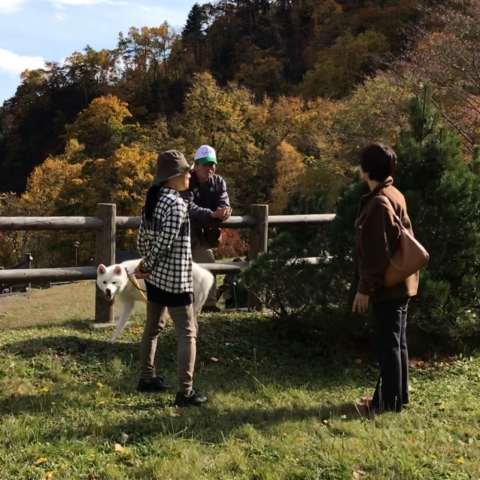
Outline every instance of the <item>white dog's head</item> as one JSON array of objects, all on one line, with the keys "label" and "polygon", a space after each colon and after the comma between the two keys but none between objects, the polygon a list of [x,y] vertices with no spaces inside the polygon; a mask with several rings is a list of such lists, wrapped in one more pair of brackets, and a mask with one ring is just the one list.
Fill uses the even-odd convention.
[{"label": "white dog's head", "polygon": [[128,281],[128,276],[122,267],[118,265],[112,265],[108,267],[102,264],[97,267],[97,284],[99,287],[105,294],[107,300],[112,300],[117,293],[121,293],[125,287]]}]

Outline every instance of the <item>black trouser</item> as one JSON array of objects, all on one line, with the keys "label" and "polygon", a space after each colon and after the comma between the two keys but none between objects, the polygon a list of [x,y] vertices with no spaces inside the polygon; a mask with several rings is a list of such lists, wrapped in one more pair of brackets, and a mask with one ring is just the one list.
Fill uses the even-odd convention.
[{"label": "black trouser", "polygon": [[380,367],[380,377],[373,397],[372,406],[384,411],[401,411],[404,405],[409,402],[408,383],[408,354],[406,334],[407,313],[409,298],[402,298],[372,303],[373,323],[374,341]]}]

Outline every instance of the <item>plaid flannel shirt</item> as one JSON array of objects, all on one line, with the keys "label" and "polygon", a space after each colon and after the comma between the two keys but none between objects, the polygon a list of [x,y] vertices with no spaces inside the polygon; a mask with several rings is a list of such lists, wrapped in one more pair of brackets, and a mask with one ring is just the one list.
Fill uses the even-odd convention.
[{"label": "plaid flannel shirt", "polygon": [[173,293],[193,293],[192,262],[190,234],[190,224],[187,205],[178,192],[168,187],[161,187],[157,203],[150,223],[146,221],[144,210],[142,212],[142,219],[137,238],[137,248],[143,259],[143,265],[151,273],[146,280],[162,290]]}]

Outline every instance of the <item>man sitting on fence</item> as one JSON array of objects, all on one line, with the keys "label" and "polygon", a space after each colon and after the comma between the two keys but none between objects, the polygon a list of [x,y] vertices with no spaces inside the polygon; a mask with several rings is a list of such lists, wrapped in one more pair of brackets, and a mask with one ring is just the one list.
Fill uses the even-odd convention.
[{"label": "man sitting on fence", "polygon": [[[189,202],[189,215],[192,222],[191,239],[193,261],[197,263],[215,263],[215,258],[212,249],[218,247],[221,241],[221,230],[217,228],[209,228],[201,227],[202,222],[214,220],[223,221],[229,218],[231,214],[231,208],[225,180],[220,176],[215,174],[217,162],[215,149],[207,145],[203,145],[197,149],[194,158],[195,168],[191,175],[189,191],[182,192],[183,198]],[[213,285],[202,311],[207,312],[218,312],[216,285]]]}]

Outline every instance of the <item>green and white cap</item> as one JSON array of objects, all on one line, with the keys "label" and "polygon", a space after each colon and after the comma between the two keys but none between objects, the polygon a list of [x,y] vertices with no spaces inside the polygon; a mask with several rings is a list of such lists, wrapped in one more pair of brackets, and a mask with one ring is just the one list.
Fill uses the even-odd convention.
[{"label": "green and white cap", "polygon": [[216,152],[215,151],[211,146],[205,145],[201,145],[197,150],[194,157],[194,161],[199,163],[202,164],[210,163],[211,162],[217,164]]}]

